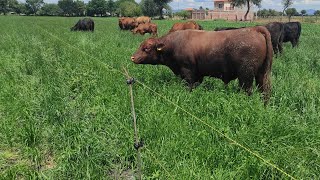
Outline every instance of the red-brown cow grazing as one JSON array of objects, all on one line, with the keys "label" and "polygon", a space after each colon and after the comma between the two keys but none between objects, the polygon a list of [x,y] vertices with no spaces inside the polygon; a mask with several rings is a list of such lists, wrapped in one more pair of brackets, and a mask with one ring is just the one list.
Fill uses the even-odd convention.
[{"label": "red-brown cow grazing", "polygon": [[119,26],[121,30],[131,30],[135,28],[135,20],[134,18],[126,17],[122,17],[120,18],[119,19]]},{"label": "red-brown cow grazing", "polygon": [[143,24],[139,24],[137,28],[136,26],[136,28],[132,30],[133,34],[140,33],[142,35],[144,35],[146,33],[152,34],[153,36],[157,36],[157,25],[153,23],[147,23]]},{"label": "red-brown cow grazing", "polygon": [[180,30],[193,29],[200,30],[204,29],[201,26],[194,21],[190,21],[186,22],[179,22],[174,24],[170,30],[169,33],[174,32]]},{"label": "red-brown cow grazing", "polygon": [[136,53],[130,58],[134,63],[139,64],[165,65],[169,67],[175,74],[180,76],[185,79],[191,89],[203,81],[204,76],[209,76],[219,78],[226,84],[235,79],[239,78],[239,84],[250,96],[254,78],[258,87],[264,96],[265,104],[267,103],[269,98],[271,87],[270,75],[271,71],[272,59],[273,52],[270,34],[266,28],[261,26],[228,31],[207,31],[189,30],[173,32],[159,38],[149,38],[142,43]]},{"label": "red-brown cow grazing", "polygon": [[139,16],[141,17],[137,17],[136,20],[135,18],[137,25],[145,23],[151,23],[151,18],[147,16]]}]

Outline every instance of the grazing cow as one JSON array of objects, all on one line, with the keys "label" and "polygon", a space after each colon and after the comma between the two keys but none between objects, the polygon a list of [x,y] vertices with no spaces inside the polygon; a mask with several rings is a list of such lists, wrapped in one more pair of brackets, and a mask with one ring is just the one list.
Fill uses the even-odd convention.
[{"label": "grazing cow", "polygon": [[152,34],[153,36],[157,36],[157,25],[153,23],[147,23],[143,24],[139,24],[137,28],[136,26],[136,28],[132,30],[133,34],[140,33],[142,35],[144,35],[146,33]]},{"label": "grazing cow", "polygon": [[288,42],[290,41],[293,47],[297,46],[299,42],[299,38],[301,33],[301,23],[299,22],[287,22],[289,23],[284,23],[284,37],[283,42]]},{"label": "grazing cow", "polygon": [[[284,26],[282,23],[278,22],[271,22],[264,26],[268,29],[268,30],[271,36],[272,44],[274,53],[277,54],[278,52],[282,53],[282,45],[284,34]],[[213,30],[215,31],[234,30],[236,29],[247,28],[245,27],[238,27],[240,28],[232,27],[218,27]]]},{"label": "grazing cow", "polygon": [[203,81],[204,76],[209,76],[219,78],[227,85],[230,81],[238,78],[240,87],[244,89],[249,95],[252,93],[252,86],[254,78],[259,89],[264,95],[265,105],[268,101],[271,88],[270,77],[273,51],[270,34],[266,28],[261,26],[246,28],[230,31],[205,31],[189,30],[173,32],[159,38],[150,38],[144,41],[130,59],[135,63],[140,64],[165,65],[171,69],[175,75],[181,76],[188,84],[190,90]]},{"label": "grazing cow", "polygon": [[282,46],[284,35],[284,27],[283,23],[277,22],[272,22],[265,25],[265,26],[268,30],[270,32],[273,48],[274,53],[277,54],[278,54],[278,52],[282,53]]},{"label": "grazing cow", "polygon": [[138,26],[140,24],[147,23],[151,23],[151,18],[147,16],[141,16],[135,19],[136,21],[136,25]]},{"label": "grazing cow", "polygon": [[121,30],[131,30],[135,28],[136,26],[136,24],[134,23],[136,23],[134,18],[126,17],[123,17],[119,18],[119,26]]},{"label": "grazing cow", "polygon": [[174,32],[180,30],[192,29],[201,30],[203,29],[202,26],[201,26],[194,21],[189,21],[187,22],[179,22],[174,24],[170,30],[169,33]]},{"label": "grazing cow", "polygon": [[90,18],[83,18],[85,19],[80,19],[71,29],[71,31],[92,31],[93,33],[94,29],[94,21]]}]

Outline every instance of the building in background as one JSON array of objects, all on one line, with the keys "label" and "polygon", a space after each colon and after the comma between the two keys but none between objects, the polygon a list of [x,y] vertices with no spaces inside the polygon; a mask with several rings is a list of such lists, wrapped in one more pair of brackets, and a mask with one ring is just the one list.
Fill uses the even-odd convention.
[{"label": "building in background", "polygon": [[[244,16],[247,10],[247,6],[239,7],[237,7],[233,6],[229,0],[213,0],[214,4],[214,6],[213,10],[203,10],[205,9],[197,10],[193,10],[192,13],[192,19],[218,19],[233,20],[240,21],[244,20]],[[249,12],[247,16],[247,20],[253,20],[254,16],[253,10],[253,6],[252,4]]]}]

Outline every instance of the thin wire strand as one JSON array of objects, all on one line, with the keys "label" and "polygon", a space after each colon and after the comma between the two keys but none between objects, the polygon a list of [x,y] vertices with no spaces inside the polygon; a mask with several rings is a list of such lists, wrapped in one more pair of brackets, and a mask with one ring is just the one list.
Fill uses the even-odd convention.
[{"label": "thin wire strand", "polygon": [[[224,134],[217,129],[207,123],[191,113],[172,101],[166,98],[166,97],[155,91],[151,88],[143,83],[137,80],[135,81],[138,83],[160,97],[164,99],[181,110],[189,115],[195,119],[201,122],[213,130],[221,136],[225,138],[243,149],[248,152],[252,155],[263,161],[263,162],[276,169],[285,175],[292,179],[296,179],[291,175],[287,173],[283,170],[274,164],[267,160],[262,157],[262,156],[239,143],[235,140]],[[85,53],[77,48],[62,40],[58,37],[47,31],[38,25],[38,27],[51,36],[62,42],[66,44],[73,49],[74,49],[86,55],[94,60],[100,64],[104,65],[105,66],[109,69],[119,73],[125,76],[126,76],[126,74],[115,68],[109,65],[108,64],[95,59],[90,55],[86,53]]]},{"label": "thin wire strand", "polygon": [[[143,149],[146,149],[148,152],[156,162],[166,173],[169,177],[173,177],[173,175],[170,174],[168,170],[164,167],[162,163],[160,163],[160,161],[154,154],[156,153],[153,153],[150,149],[145,146],[144,145]],[[130,134],[132,135],[132,131],[131,131],[121,123],[121,121],[112,114],[110,113],[108,114],[112,116],[112,119],[113,117],[116,121],[114,122],[116,122]],[[171,178],[173,179],[175,178]]]}]

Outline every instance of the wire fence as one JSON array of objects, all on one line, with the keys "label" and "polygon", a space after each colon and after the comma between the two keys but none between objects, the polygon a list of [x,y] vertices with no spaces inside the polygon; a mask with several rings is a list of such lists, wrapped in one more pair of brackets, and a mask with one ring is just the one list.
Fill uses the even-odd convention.
[{"label": "wire fence", "polygon": [[[258,153],[251,150],[250,148],[243,145],[239,143],[235,140],[218,130],[218,128],[214,127],[188,111],[174,102],[170,100],[165,96],[157,92],[145,84],[138,80],[136,80],[136,82],[156,95],[165,100],[172,105],[184,112],[197,121],[203,124],[208,127],[222,137],[223,137],[234,144],[260,160],[271,167],[277,170],[286,176],[292,179],[297,179],[291,175],[275,164],[264,158],[259,154]],[[91,55],[86,53],[66,42],[57,36],[42,28],[41,26],[37,25],[37,27],[52,37],[67,45],[68,47],[73,49],[85,55],[89,58],[101,65],[105,67],[109,70],[115,72],[119,73],[125,77],[127,77],[126,73],[122,72],[121,70],[117,69],[106,63],[100,61],[96,59]],[[168,171],[166,170],[162,167],[167,173],[168,175]],[[171,174],[170,177],[172,177]]]}]

